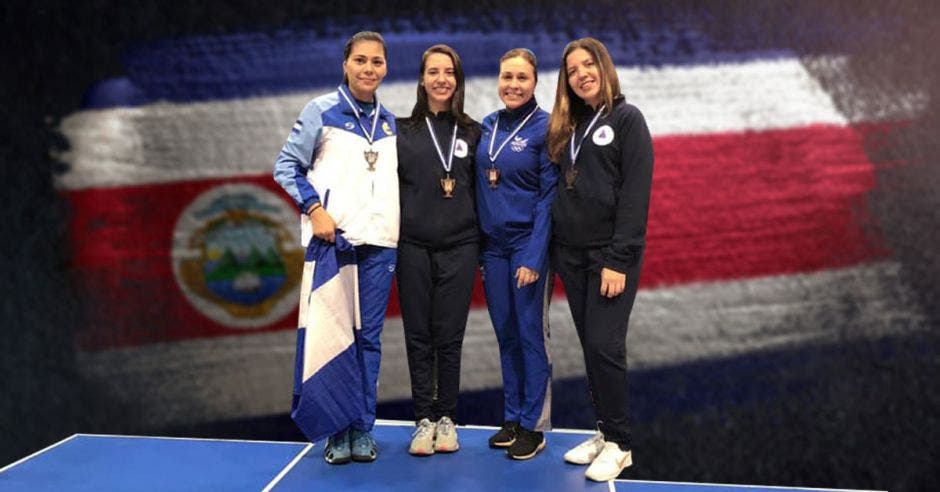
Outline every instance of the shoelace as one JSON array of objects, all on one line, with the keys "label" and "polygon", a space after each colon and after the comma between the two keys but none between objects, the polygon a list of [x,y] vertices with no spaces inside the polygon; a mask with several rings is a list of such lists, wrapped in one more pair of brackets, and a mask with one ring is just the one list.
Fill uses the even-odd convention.
[{"label": "shoelace", "polygon": [[622,462],[626,455],[619,447],[616,443],[606,443],[604,448],[596,459],[604,463],[608,463],[621,466]]},{"label": "shoelace", "polygon": [[598,432],[588,441],[582,443],[579,447],[585,448],[589,448],[591,449],[596,448],[598,442],[603,442],[603,434]]},{"label": "shoelace", "polygon": [[412,437],[419,436],[426,437],[434,432],[434,425],[429,422],[421,422],[418,426],[412,435]]},{"label": "shoelace", "polygon": [[334,436],[330,436],[328,439],[328,445],[331,447],[335,446],[343,441],[348,441],[349,438],[348,435],[344,435],[340,437]]},{"label": "shoelace", "polygon": [[445,417],[440,420],[438,424],[438,432],[444,435],[448,435],[454,431],[454,423],[450,419]]},{"label": "shoelace", "polygon": [[352,438],[352,446],[370,445],[374,445],[374,440],[370,434],[365,432],[361,432],[363,433],[359,433]]}]

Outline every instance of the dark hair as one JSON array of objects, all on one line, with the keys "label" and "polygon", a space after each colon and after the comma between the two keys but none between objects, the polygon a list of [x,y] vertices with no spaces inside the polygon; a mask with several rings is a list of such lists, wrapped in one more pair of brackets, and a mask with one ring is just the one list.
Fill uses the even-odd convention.
[{"label": "dark hair", "polygon": [[499,59],[499,63],[501,64],[508,59],[518,57],[523,59],[532,66],[535,80],[537,83],[537,69],[538,71],[537,59],[534,53],[530,50],[526,48],[515,48],[508,51]]},{"label": "dark hair", "polygon": [[468,126],[473,124],[473,120],[464,113],[464,73],[459,56],[453,48],[443,44],[438,44],[427,49],[422,56],[417,86],[417,97],[410,118],[414,124],[425,116],[430,114],[427,92],[423,85],[423,77],[428,57],[435,53],[449,56],[454,66],[454,74],[456,82],[456,87],[451,99],[450,110],[460,126]]},{"label": "dark hair", "polygon": [[568,81],[566,66],[566,59],[568,55],[577,49],[583,49],[589,53],[596,64],[600,81],[600,91],[608,112],[612,107],[614,98],[621,93],[618,76],[610,55],[602,42],[589,36],[570,42],[563,51],[558,76],[558,81],[554,106],[549,121],[549,126],[546,139],[548,144],[550,161],[558,163],[566,145],[574,130],[577,119],[590,110],[589,106],[575,94]]},{"label": "dark hair", "polygon": [[[344,47],[344,61],[348,60],[348,59],[355,44],[361,41],[374,41],[380,43],[383,48],[383,57],[387,57],[387,47],[383,37],[380,33],[372,31],[359,31],[348,39]],[[348,78],[344,72],[343,79],[343,83],[348,85]]]}]

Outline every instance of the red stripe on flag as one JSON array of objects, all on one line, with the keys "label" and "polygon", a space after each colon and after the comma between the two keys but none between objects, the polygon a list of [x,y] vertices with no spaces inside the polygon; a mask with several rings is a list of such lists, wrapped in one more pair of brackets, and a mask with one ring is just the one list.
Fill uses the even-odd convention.
[{"label": "red stripe on flag", "polygon": [[[890,254],[868,216],[867,195],[875,186],[875,168],[864,153],[862,138],[853,127],[815,126],[806,128],[737,134],[658,137],[654,142],[656,160],[643,279],[644,288],[700,281],[726,280],[836,268],[867,262]],[[184,297],[174,277],[170,252],[175,224],[182,211],[201,193],[223,183],[250,182],[285,196],[268,175],[253,177],[65,192],[75,210],[71,230],[75,269],[88,309],[85,327],[76,340],[84,350],[245,333],[249,329],[228,327],[203,315]],[[296,310],[276,321],[249,331],[253,332],[295,328]],[[479,308],[485,305],[478,278],[472,303]],[[391,317],[400,314],[395,294],[388,309]]]},{"label": "red stripe on flag", "polygon": [[855,129],[831,126],[814,126],[797,129],[728,135],[662,137],[653,141],[656,161],[642,282],[644,287],[813,271],[863,263],[889,254],[868,211],[868,194],[875,186],[875,169],[864,151],[862,135]]},{"label": "red stripe on flag", "polygon": [[[171,250],[174,228],[181,213],[199,194],[221,184],[236,182],[252,183],[277,193],[284,194],[269,176],[237,179],[226,179],[73,191],[66,193],[73,209],[71,236],[74,250],[73,268],[83,296],[87,319],[76,338],[77,345],[84,350],[146,344],[181,339],[219,336],[244,333],[248,330],[225,326],[203,315],[185,298],[176,282],[172,266]],[[295,309],[291,314],[270,325],[250,330],[254,332],[296,327],[297,314]]]}]

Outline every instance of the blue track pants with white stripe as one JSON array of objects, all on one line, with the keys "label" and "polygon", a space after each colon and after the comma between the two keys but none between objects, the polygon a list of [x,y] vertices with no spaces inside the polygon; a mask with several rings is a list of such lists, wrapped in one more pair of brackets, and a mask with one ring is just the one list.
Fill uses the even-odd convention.
[{"label": "blue track pants with white stripe", "polygon": [[547,310],[551,281],[548,266],[543,267],[536,282],[520,288],[516,287],[515,271],[520,267],[519,262],[520,254],[485,245],[482,252],[483,283],[489,312],[499,344],[504,391],[504,421],[518,422],[527,429],[538,431],[550,430],[551,384],[551,364],[549,350],[549,332]]}]

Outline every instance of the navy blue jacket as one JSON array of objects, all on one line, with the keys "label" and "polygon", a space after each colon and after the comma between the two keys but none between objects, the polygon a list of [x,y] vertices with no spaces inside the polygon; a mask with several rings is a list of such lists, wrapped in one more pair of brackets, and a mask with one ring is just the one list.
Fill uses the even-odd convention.
[{"label": "navy blue jacket", "polygon": [[[444,198],[440,180],[445,177],[445,171],[430,137],[425,118],[415,119],[408,118],[396,120],[400,131],[397,142],[401,208],[401,228],[400,241],[427,248],[447,248],[479,241],[479,234],[474,199],[473,159],[480,132],[479,125],[475,122],[468,126],[459,126],[457,133],[458,144],[452,163],[451,177],[457,180],[452,198]],[[449,112],[429,116],[432,127],[444,152],[448,152],[455,117]]]},{"label": "navy blue jacket", "polygon": [[[549,116],[543,109],[536,109],[537,103],[534,99],[514,110],[500,110],[485,117],[482,123],[482,133],[476,154],[476,201],[481,230],[485,245],[522,255],[521,265],[539,271],[546,264],[548,246],[551,235],[551,221],[550,210],[558,178],[557,167],[549,161],[545,139]],[[491,139],[495,131],[492,153],[495,153],[504,140],[533,109],[537,110],[525,125],[501,151],[495,161],[495,166],[500,172],[498,186],[491,189],[486,171],[494,165],[488,155]]]},{"label": "navy blue jacket", "polygon": [[[615,99],[613,107],[604,112],[583,142],[576,164],[578,172],[573,190],[562,184],[552,209],[554,241],[566,246],[584,248],[603,248],[603,266],[622,273],[639,262],[644,248],[653,172],[653,148],[650,133],[642,113],[620,95]],[[582,111],[573,137],[580,142],[593,115],[592,111]],[[560,172],[568,172],[572,165],[568,147],[559,161]]]}]

